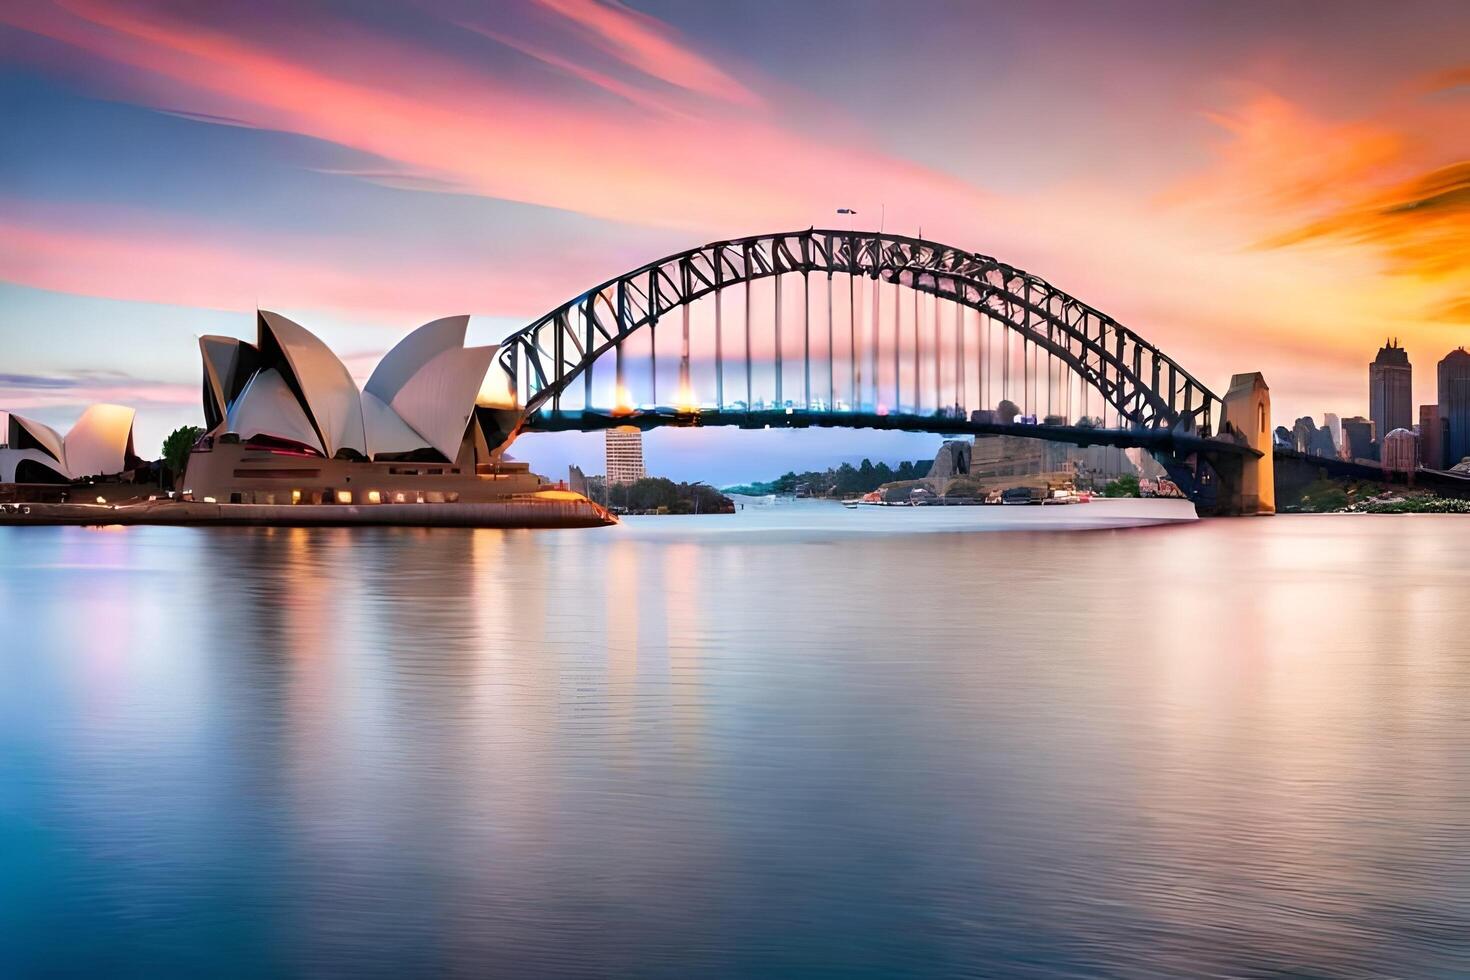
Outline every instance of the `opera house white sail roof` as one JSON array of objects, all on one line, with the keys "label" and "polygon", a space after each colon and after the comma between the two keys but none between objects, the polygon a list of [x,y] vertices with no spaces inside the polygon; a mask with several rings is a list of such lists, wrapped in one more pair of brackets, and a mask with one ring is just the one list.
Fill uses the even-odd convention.
[{"label": "opera house white sail roof", "polygon": [[469,316],[448,317],[427,323],[404,338],[382,359],[361,392],[343,364],[319,338],[289,319],[267,310],[257,315],[258,338],[255,346],[233,338],[206,336],[199,341],[204,365],[205,415],[213,434],[237,434],[242,440],[274,442],[331,458],[382,459],[428,454],[453,462],[463,439],[495,347],[463,347]]},{"label": "opera house white sail roof", "polygon": [[97,404],[89,407],[64,437],[45,424],[13,413],[9,414],[7,437],[8,448],[0,452],[0,483],[65,481],[120,474],[136,465],[133,443],[134,410],[123,405]]}]

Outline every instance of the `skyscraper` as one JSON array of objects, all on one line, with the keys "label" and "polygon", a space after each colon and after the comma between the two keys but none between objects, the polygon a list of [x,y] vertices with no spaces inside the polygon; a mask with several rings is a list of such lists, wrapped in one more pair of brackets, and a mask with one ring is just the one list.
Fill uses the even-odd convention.
[{"label": "skyscraper", "polygon": [[1420,448],[1422,465],[1430,469],[1445,469],[1446,420],[1441,416],[1438,405],[1421,405],[1420,410]]},{"label": "skyscraper", "polygon": [[605,479],[608,485],[633,483],[645,477],[641,429],[631,426],[620,426],[605,432]]},{"label": "skyscraper", "polygon": [[1440,416],[1447,420],[1448,428],[1445,451],[1445,466],[1453,466],[1470,454],[1470,353],[1462,347],[1449,353],[1438,365],[1438,403]]},{"label": "skyscraper", "polygon": [[1380,438],[1398,428],[1410,428],[1413,424],[1412,387],[1412,368],[1405,350],[1394,340],[1389,340],[1378,352],[1374,362],[1369,366],[1370,404],[1370,417]]}]

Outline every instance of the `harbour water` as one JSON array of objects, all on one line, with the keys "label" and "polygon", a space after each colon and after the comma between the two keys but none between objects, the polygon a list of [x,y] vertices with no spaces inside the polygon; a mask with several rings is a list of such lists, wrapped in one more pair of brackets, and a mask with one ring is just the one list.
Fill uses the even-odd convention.
[{"label": "harbour water", "polygon": [[995,509],[858,510],[804,501],[709,517],[632,519],[613,529],[538,532],[446,529],[0,528],[0,960],[5,976],[580,976],[1455,977],[1470,971],[1470,521],[1457,517],[1281,516],[1120,530],[984,532]]}]

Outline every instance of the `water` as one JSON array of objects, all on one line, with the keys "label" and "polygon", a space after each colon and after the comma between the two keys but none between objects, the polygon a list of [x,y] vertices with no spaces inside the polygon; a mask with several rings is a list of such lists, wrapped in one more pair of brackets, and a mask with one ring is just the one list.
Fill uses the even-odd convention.
[{"label": "water", "polygon": [[643,518],[616,529],[563,532],[5,528],[0,540],[0,972],[7,976],[605,976],[1470,976],[1470,521],[1452,517],[1278,517],[1120,531],[965,533],[980,511],[866,513],[803,503],[720,518]]}]

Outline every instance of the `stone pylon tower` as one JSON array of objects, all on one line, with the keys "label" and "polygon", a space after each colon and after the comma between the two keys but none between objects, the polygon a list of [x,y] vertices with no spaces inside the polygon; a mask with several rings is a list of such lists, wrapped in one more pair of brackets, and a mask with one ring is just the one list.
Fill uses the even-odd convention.
[{"label": "stone pylon tower", "polygon": [[1246,515],[1275,513],[1274,473],[1274,453],[1269,388],[1260,372],[1233,375],[1228,393],[1224,397],[1224,423],[1252,449],[1260,453],[1260,457],[1243,459],[1238,477],[1234,480],[1226,479],[1223,489],[1232,499],[1220,501],[1226,511]]}]

